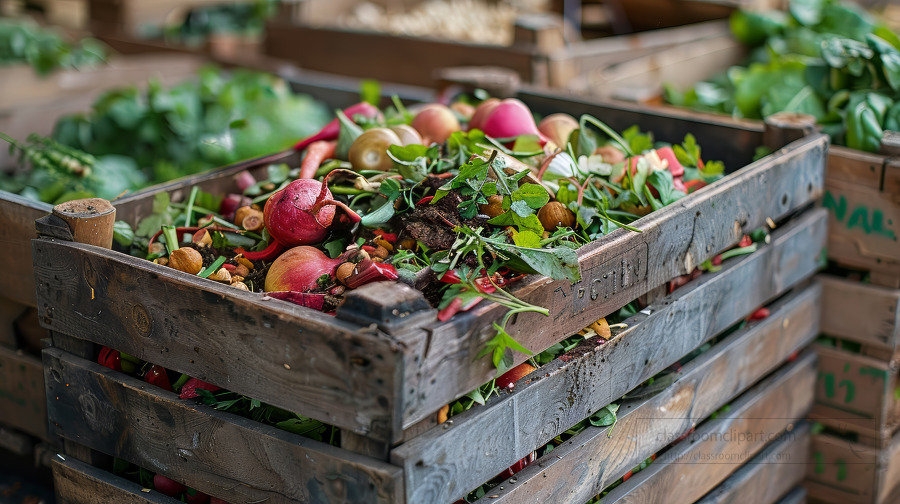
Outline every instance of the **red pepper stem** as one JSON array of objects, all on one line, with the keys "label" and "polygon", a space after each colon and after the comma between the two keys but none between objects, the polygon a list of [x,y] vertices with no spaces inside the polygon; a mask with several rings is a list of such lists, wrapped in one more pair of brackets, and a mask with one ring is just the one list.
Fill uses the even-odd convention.
[{"label": "red pepper stem", "polygon": [[272,260],[280,254],[284,250],[285,246],[273,239],[271,242],[264,250],[255,252],[251,251],[246,251],[240,248],[234,250],[241,254],[245,258],[252,261],[268,261]]}]

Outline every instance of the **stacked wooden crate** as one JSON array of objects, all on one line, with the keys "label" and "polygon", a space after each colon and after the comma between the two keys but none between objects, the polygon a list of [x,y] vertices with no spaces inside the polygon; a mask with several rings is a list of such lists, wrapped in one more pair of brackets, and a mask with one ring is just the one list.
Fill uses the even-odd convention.
[{"label": "stacked wooden crate", "polygon": [[[892,155],[877,155],[833,147],[829,160],[824,206],[829,209],[828,255],[830,260],[839,265],[867,272],[868,282],[834,276],[824,276],[822,333],[833,338],[832,347],[819,347],[820,367],[816,390],[816,404],[810,416],[828,429],[813,438],[814,465],[808,474],[810,496],[827,503],[847,502],[873,504],[896,502],[900,497],[900,380],[897,369],[900,365],[900,244],[897,237],[900,227],[900,163]],[[883,140],[883,152],[896,152],[896,134],[888,133]]]},{"label": "stacked wooden crate", "polygon": [[[585,343],[519,381],[514,390],[438,425],[437,410],[492,379],[494,371],[488,359],[473,359],[494,333],[491,325],[503,308],[485,303],[442,324],[418,291],[395,284],[374,284],[351,292],[335,317],[219,285],[102,248],[78,243],[79,233],[57,219],[42,219],[33,246],[41,323],[53,332],[53,346],[44,352],[51,434],[65,440],[65,451],[55,463],[62,502],[94,502],[97,494],[128,502],[173,502],[112,475],[104,456],[120,458],[230,502],[454,502],[601,409],[633,391],[620,406],[618,424],[611,429],[588,429],[497,486],[491,500],[534,502],[534,494],[547,491],[547,502],[588,500],[654,453],[666,458],[610,492],[603,502],[633,498],[653,486],[643,482],[697,478],[684,499],[698,500],[721,484],[739,491],[742,481],[765,476],[741,466],[751,457],[791,451],[805,439],[806,428],[796,422],[811,405],[815,356],[802,350],[817,333],[819,286],[803,284],[817,268],[825,236],[825,211],[805,209],[822,193],[827,138],[816,134],[798,140],[709,187],[636,222],[642,233],[619,230],[578,250],[583,279],[575,284],[530,276],[512,290],[525,301],[547,307],[551,317],[521,313],[506,330],[531,350],[541,351],[652,290],[651,301],[605,344]],[[96,345],[104,345],[341,428],[339,448],[197,404],[94,363]],[[592,114],[621,129],[636,121],[665,141],[679,142],[689,130],[738,167],[749,163],[761,137],[722,130],[699,121],[665,118],[634,108],[611,107],[537,93],[519,94],[534,110]],[[667,295],[659,295],[659,289],[768,223],[778,223],[769,244]],[[230,187],[236,169],[264,170],[271,161],[297,162],[295,153],[192,180],[204,190],[218,192]],[[719,335],[724,338],[674,374],[672,384],[651,394],[641,385]],[[723,449],[742,460],[714,466],[676,463]],[[771,316],[724,335],[763,304],[770,304]],[[747,428],[765,431],[764,438],[732,443],[728,432]],[[696,426],[702,443],[669,445]],[[730,402],[732,413],[702,422]],[[191,186],[175,185],[164,189],[176,197]],[[780,484],[786,492],[797,480],[786,475]],[[765,443],[784,431],[786,435],[764,452]]]}]

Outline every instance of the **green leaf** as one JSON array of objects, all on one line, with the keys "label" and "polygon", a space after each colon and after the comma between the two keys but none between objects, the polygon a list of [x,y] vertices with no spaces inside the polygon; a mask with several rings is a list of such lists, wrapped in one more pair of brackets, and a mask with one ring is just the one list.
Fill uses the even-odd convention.
[{"label": "green leaf", "polygon": [[505,252],[513,254],[538,273],[557,280],[564,279],[574,282],[581,280],[580,269],[576,252],[572,249],[563,247],[553,248],[541,248],[537,249],[521,247],[504,243],[491,242],[492,246]]},{"label": "green leaf", "polygon": [[790,14],[801,24],[807,26],[812,26],[821,22],[823,15],[823,10],[824,0],[791,0],[789,6]]},{"label": "green leaf", "polygon": [[651,133],[642,133],[637,125],[633,125],[622,132],[622,136],[627,142],[632,152],[639,154],[649,150],[653,149],[653,137]]},{"label": "green leaf", "polygon": [[499,375],[509,370],[512,366],[513,360],[511,354],[507,354],[507,349],[520,352],[530,356],[534,354],[518,342],[507,333],[504,328],[496,323],[492,324],[497,333],[484,347],[475,358],[477,360],[488,354],[491,354],[492,363],[497,370]]},{"label": "green leaf", "polygon": [[339,239],[335,239],[324,244],[323,247],[328,253],[330,258],[334,259],[340,255],[344,250],[345,244],[343,240]]},{"label": "green leaf", "polygon": [[619,406],[613,403],[606,406],[592,415],[589,419],[590,424],[596,427],[603,427],[615,425],[617,421],[617,413]]},{"label": "green leaf", "polygon": [[340,159],[347,159],[350,147],[355,140],[363,133],[363,129],[355,123],[340,110],[336,110],[335,113],[340,123],[340,127],[335,156]]},{"label": "green leaf", "polygon": [[520,231],[529,230],[539,234],[544,231],[539,219],[532,213],[524,217],[519,216],[515,211],[508,211],[488,220],[488,223],[497,226],[515,226]]},{"label": "green leaf", "polygon": [[379,81],[371,79],[365,79],[360,82],[360,93],[361,101],[377,106],[379,104],[381,96],[381,87]]},{"label": "green leaf", "polygon": [[514,242],[516,246],[530,248],[541,248],[541,236],[532,231],[526,229],[521,231],[513,231],[512,236]]},{"label": "green leaf", "polygon": [[135,234],[130,225],[124,221],[115,221],[113,228],[114,235],[113,236],[115,241],[120,245],[124,247],[127,247],[131,245],[134,239]]},{"label": "green leaf", "polygon": [[219,256],[211,265],[199,272],[197,276],[203,278],[207,278],[216,271],[225,263],[226,259],[224,256]]},{"label": "green leaf", "polygon": [[518,201],[514,201],[510,206],[510,210],[516,213],[520,218],[526,218],[530,215],[534,214],[534,210],[524,201],[520,200]]},{"label": "green leaf", "polygon": [[658,192],[661,203],[666,206],[687,195],[686,194],[674,188],[674,182],[672,174],[667,170],[657,170],[650,174],[648,181]]},{"label": "green leaf", "polygon": [[510,195],[513,202],[524,201],[531,209],[538,210],[549,202],[550,196],[546,189],[542,186],[537,184],[527,183],[522,185]]},{"label": "green leaf", "polygon": [[362,216],[360,223],[364,226],[372,228],[380,226],[388,222],[395,214],[394,204],[393,203],[397,196],[395,196],[384,201],[384,203],[376,209]]}]

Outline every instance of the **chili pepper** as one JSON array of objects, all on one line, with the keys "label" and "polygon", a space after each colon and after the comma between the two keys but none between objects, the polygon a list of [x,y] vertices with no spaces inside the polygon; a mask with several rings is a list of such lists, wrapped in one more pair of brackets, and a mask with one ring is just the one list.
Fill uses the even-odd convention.
[{"label": "chili pepper", "polygon": [[309,144],[306,150],[306,155],[302,161],[299,173],[298,178],[303,179],[314,178],[316,172],[321,164],[327,159],[334,157],[337,143],[335,140],[318,140]]},{"label": "chili pepper", "polygon": [[182,399],[187,399],[194,398],[199,396],[196,392],[197,389],[204,389],[213,392],[221,389],[219,387],[195,378],[190,378],[181,389],[179,397]]},{"label": "chili pepper", "polygon": [[536,452],[532,452],[532,453],[520,460],[515,463],[497,476],[498,478],[501,477],[504,479],[511,477],[529,465],[536,460]]},{"label": "chili pepper", "polygon": [[633,476],[633,470],[628,470],[630,471],[626,472],[622,479],[623,479],[623,482],[628,480],[629,479]]},{"label": "chili pepper", "polygon": [[247,251],[241,248],[236,248],[235,252],[242,255],[245,258],[252,261],[271,261],[283,251],[285,247],[277,241],[273,239],[267,247],[261,251]]},{"label": "chili pepper", "polygon": [[380,229],[374,230],[374,234],[381,236],[385,240],[389,242],[393,243],[397,241],[397,235],[394,233],[388,233]]},{"label": "chili pepper", "polygon": [[122,371],[121,364],[120,354],[118,350],[114,350],[108,347],[104,346],[100,351],[97,362],[103,366],[107,367],[116,371]]},{"label": "chili pepper", "polygon": [[755,321],[762,320],[770,316],[770,310],[765,307],[761,307],[752,313],[749,317],[749,321]]},{"label": "chili pepper", "polygon": [[343,281],[348,288],[357,288],[363,285],[373,282],[398,279],[399,275],[396,270],[392,265],[382,263],[366,258],[359,262],[353,273]]},{"label": "chili pepper", "polygon": [[170,380],[166,371],[162,366],[157,365],[153,365],[144,376],[144,381],[168,391],[172,391],[172,388]]},{"label": "chili pepper", "polygon": [[430,202],[434,197],[435,196],[426,196],[421,199],[417,202],[416,202],[415,206],[419,206],[421,204],[425,204]]},{"label": "chili pepper", "polygon": [[748,247],[753,244],[753,241],[750,236],[745,234],[740,241],[738,245],[739,248]]}]

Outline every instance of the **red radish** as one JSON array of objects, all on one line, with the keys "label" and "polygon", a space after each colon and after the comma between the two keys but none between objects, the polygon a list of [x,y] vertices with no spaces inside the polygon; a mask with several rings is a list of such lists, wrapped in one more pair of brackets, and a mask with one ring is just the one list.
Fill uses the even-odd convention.
[{"label": "red radish", "polygon": [[326,293],[307,293],[291,291],[273,291],[265,294],[270,297],[317,310],[322,312],[325,305]]},{"label": "red radish", "polygon": [[326,237],[335,215],[336,208],[340,208],[354,222],[359,222],[360,216],[343,203],[334,200],[327,186],[328,175],[323,182],[311,179],[299,179],[292,182],[269,198],[264,206],[264,218],[265,226],[273,240],[287,247],[319,243]]},{"label": "red radish", "polygon": [[567,143],[572,132],[579,128],[579,124],[577,120],[569,114],[561,113],[556,113],[548,116],[541,120],[538,126],[538,130],[557,146],[565,149]]},{"label": "red radish", "polygon": [[144,377],[145,382],[159,387],[172,392],[172,388],[170,380],[166,371],[162,366],[157,365],[153,365]]},{"label": "red radish", "polygon": [[309,144],[306,155],[302,161],[298,178],[301,179],[310,179],[315,177],[315,174],[322,162],[334,156],[337,143],[336,141],[321,140]]},{"label": "red radish", "polygon": [[451,109],[444,105],[438,104],[428,104],[421,109],[412,120],[411,125],[421,136],[425,145],[429,145],[432,143],[444,143],[449,137],[453,133],[461,129],[460,125],[456,116]]},{"label": "red radish", "polygon": [[684,168],[678,160],[672,148],[668,146],[662,147],[656,150],[657,155],[663,160],[668,161],[667,170],[675,177],[679,177],[684,175]]},{"label": "red radish", "polygon": [[476,129],[482,129],[487,118],[496,106],[500,104],[500,100],[497,98],[489,98],[477,106],[469,122],[469,130]]},{"label": "red radish", "polygon": [[196,392],[197,389],[204,389],[213,392],[221,389],[219,387],[195,378],[191,378],[182,386],[179,398],[186,399],[194,398],[200,396]]},{"label": "red radish", "polygon": [[515,386],[516,382],[536,369],[536,368],[528,363],[523,363],[514,367],[499,377],[495,383],[500,389],[512,390]]},{"label": "red radish", "polygon": [[[300,151],[304,149],[313,142],[321,140],[337,140],[340,130],[340,123],[339,119],[335,118],[324,127],[316,134],[297,143],[293,149]],[[344,109],[343,113],[350,119],[357,115],[361,115],[370,119],[380,119],[383,117],[380,110],[376,107],[366,102],[362,102]]]},{"label": "red radish", "polygon": [[250,174],[248,170],[244,170],[233,176],[236,185],[239,191],[244,192],[250,187],[256,184],[256,181],[252,174]]},{"label": "red radish", "polygon": [[265,291],[285,291],[304,292],[314,289],[318,286],[317,280],[324,275],[333,277],[338,266],[347,260],[343,258],[330,259],[321,250],[308,246],[299,246],[290,249],[279,256],[272,264],[267,273],[265,281]]},{"label": "red radish", "polygon": [[482,129],[486,135],[496,138],[505,139],[515,138],[521,135],[534,135],[538,136],[542,145],[548,140],[538,129],[531,112],[525,104],[518,99],[510,98],[502,101],[490,110],[483,122]]},{"label": "red radish", "polygon": [[189,504],[207,504],[210,499],[208,495],[204,493],[198,491],[192,488],[188,488],[185,492],[185,502]]},{"label": "red radish", "polygon": [[155,490],[165,495],[173,497],[185,491],[187,487],[186,486],[160,474],[156,474],[153,478],[153,486]]}]

